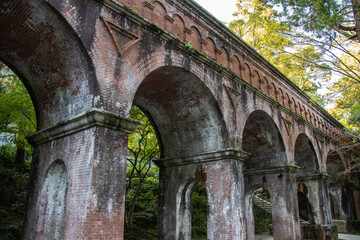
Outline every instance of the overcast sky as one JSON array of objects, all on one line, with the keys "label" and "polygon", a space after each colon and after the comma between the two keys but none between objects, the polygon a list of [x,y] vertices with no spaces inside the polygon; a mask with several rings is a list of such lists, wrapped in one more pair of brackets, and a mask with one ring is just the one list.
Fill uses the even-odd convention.
[{"label": "overcast sky", "polygon": [[221,21],[229,23],[233,19],[232,14],[235,12],[236,8],[236,0],[195,0],[196,2]]}]

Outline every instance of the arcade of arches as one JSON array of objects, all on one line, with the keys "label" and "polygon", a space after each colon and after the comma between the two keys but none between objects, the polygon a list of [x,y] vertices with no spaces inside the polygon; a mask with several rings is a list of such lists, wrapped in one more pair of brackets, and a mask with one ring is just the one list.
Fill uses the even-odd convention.
[{"label": "arcade of arches", "polygon": [[360,208],[359,173],[348,169],[356,157],[357,149],[344,152],[344,147],[349,140],[342,130],[343,126],[319,106],[313,104],[301,90],[257,53],[199,6],[191,0],[32,0],[2,0],[0,4],[0,59],[18,74],[29,91],[35,107],[38,123],[37,133],[29,139],[35,147],[28,209],[23,239],[123,239],[125,182],[126,172],[127,137],[141,123],[128,117],[131,107],[134,103],[146,112],[158,134],[162,158],[155,163],[160,167],[159,223],[159,239],[191,239],[191,214],[186,207],[190,202],[192,189],[200,181],[206,190],[207,206],[207,239],[254,239],[253,196],[257,189],[265,188],[271,197],[274,239],[337,239],[337,232],[360,232]]}]

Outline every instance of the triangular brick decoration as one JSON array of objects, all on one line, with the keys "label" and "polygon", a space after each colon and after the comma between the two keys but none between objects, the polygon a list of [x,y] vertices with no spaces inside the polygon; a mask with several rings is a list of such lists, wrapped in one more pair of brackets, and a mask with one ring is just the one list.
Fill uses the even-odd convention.
[{"label": "triangular brick decoration", "polygon": [[289,135],[291,134],[291,128],[292,124],[293,124],[291,120],[289,120],[284,117],[282,117],[285,127]]},{"label": "triangular brick decoration", "polygon": [[113,40],[118,52],[120,56],[124,54],[129,48],[141,40],[142,39],[138,36],[126,30],[120,26],[102,16],[101,15],[101,19],[104,21],[105,25],[109,32]]},{"label": "triangular brick decoration", "polygon": [[230,99],[232,104],[233,104],[233,107],[236,108],[236,105],[237,107],[241,99],[241,93],[238,91],[224,84],[224,86]]}]

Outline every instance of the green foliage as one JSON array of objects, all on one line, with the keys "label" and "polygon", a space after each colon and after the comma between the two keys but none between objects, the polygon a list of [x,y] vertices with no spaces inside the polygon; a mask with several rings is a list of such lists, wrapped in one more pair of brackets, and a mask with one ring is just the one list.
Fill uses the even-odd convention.
[{"label": "green foliage", "polygon": [[0,149],[0,240],[13,239],[19,239],[26,210],[26,203],[27,187],[29,180],[29,176],[30,166],[29,162],[22,166],[15,164],[15,157],[16,153],[15,149],[7,146],[1,146]]},{"label": "green foliage", "polygon": [[254,214],[255,228],[255,233],[258,234],[266,232],[269,232],[269,225],[272,224],[272,216],[270,213],[255,205],[253,210]]},{"label": "green foliage", "polygon": [[[269,225],[272,224],[272,214],[259,207],[255,205],[254,204],[253,208],[255,227],[255,233],[258,234],[266,232],[269,232]],[[253,194],[270,203],[271,203],[271,197],[269,193],[266,189],[262,188],[259,189]]]},{"label": "green foliage", "polygon": [[185,46],[186,47],[190,50],[193,50],[195,48],[191,45],[191,41],[190,41],[186,43]]},{"label": "green foliage", "polygon": [[157,213],[158,192],[159,182],[159,169],[151,162],[160,157],[160,152],[155,131],[146,115],[137,107],[133,106],[130,113],[130,117],[139,120],[143,123],[136,131],[129,135],[128,150],[127,185],[126,186],[126,229],[125,233],[126,239],[153,239],[156,235]]},{"label": "green foliage", "polygon": [[[36,131],[36,120],[34,108],[27,90],[17,76],[6,66],[0,62],[0,142],[5,145],[0,146],[0,239],[20,239],[20,234],[26,210],[26,199],[32,150],[31,146],[27,142],[26,137]],[[19,149],[26,149],[25,161],[20,164],[16,160],[16,154]]]},{"label": "green foliage", "polygon": [[29,153],[31,153],[31,147],[25,138],[36,131],[36,117],[34,108],[30,97],[26,89],[18,77],[6,66],[0,62],[0,134],[0,141],[6,142],[10,145],[15,145],[20,148],[24,149]]},{"label": "green foliage", "polygon": [[128,146],[128,159],[129,163],[137,169],[137,167],[140,169],[147,166],[151,166],[151,160],[158,159],[160,156],[159,146],[157,141],[157,137],[155,131],[146,115],[137,107],[133,106],[130,112],[130,117],[138,120],[144,123],[135,131],[129,135]]},{"label": "green foliage", "polygon": [[237,10],[234,14],[238,19],[230,23],[229,28],[242,38],[297,85],[305,92],[312,97],[316,97],[316,91],[318,87],[315,83],[319,78],[326,78],[330,72],[326,69],[315,68],[308,62],[316,62],[322,59],[322,54],[311,46],[294,46],[294,38],[288,34],[291,32],[290,27],[279,19],[280,15],[271,5],[267,5],[263,0],[238,0]]},{"label": "green foliage", "polygon": [[207,239],[207,202],[206,191],[204,186],[202,183],[198,183],[194,188],[191,198],[192,216],[192,239]]},{"label": "green foliage", "polygon": [[[158,193],[159,183],[158,168],[154,166],[148,173],[142,184],[141,188],[137,195],[134,210],[133,222],[134,226],[130,230],[128,227],[125,231],[125,239],[135,239],[137,240],[142,239],[146,240],[151,239],[157,239],[157,229],[158,207]],[[132,201],[135,196],[137,190],[139,186],[140,180],[139,178],[133,178],[132,188],[129,189],[127,194],[126,201],[126,210],[128,211],[131,207]],[[132,169],[128,167],[127,176],[129,176]]]},{"label": "green foliage", "polygon": [[333,38],[337,38],[337,34],[339,33],[349,39],[352,39],[358,41],[360,40],[360,35],[359,37],[360,30],[358,26],[360,20],[359,16],[360,12],[360,1],[344,0],[298,0],[267,0],[266,3],[271,6],[275,5],[279,8],[282,7],[283,11],[282,16],[290,26],[299,27],[304,31],[312,32],[318,36],[323,36],[326,31],[330,41]]}]

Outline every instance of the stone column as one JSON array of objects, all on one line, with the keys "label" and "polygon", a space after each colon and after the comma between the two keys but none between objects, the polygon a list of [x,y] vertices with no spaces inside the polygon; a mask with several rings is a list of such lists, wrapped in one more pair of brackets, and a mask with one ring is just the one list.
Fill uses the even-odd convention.
[{"label": "stone column", "polygon": [[[126,118],[98,109],[91,110],[69,121],[47,129],[41,130],[31,137],[31,142],[36,146],[33,160],[31,188],[29,194],[29,205],[24,230],[24,239],[123,239],[126,173],[127,141],[127,135],[138,127],[139,122],[132,119]],[[55,161],[61,162],[63,167],[67,177],[64,181],[67,185],[61,193],[56,189],[51,192],[51,182],[48,177],[48,167]],[[66,198],[64,212],[60,213],[56,203],[48,204],[45,198],[50,194],[54,196],[61,194]],[[44,220],[56,219],[59,214],[64,214],[63,221],[56,226],[52,226],[53,222]]]},{"label": "stone column", "polygon": [[360,231],[360,221],[357,220],[356,211],[353,192],[353,183],[349,182],[333,182],[328,184],[328,188],[331,201],[331,209],[332,221],[337,227],[339,232],[345,233],[356,232]]},{"label": "stone column", "polygon": [[347,230],[347,218],[343,205],[343,200],[344,188],[345,184],[342,182],[332,182],[334,183],[329,183],[327,184],[330,201],[331,213],[332,222],[337,225],[338,231],[343,233],[348,231]]},{"label": "stone column", "polygon": [[242,164],[243,159],[248,156],[246,153],[231,149],[225,149],[225,150],[172,159],[163,159],[156,162],[160,167],[160,187],[159,210],[159,239],[191,239],[191,195],[194,185],[199,181],[203,183],[206,189],[207,193],[208,216],[207,217],[207,239],[215,240],[220,239],[245,239],[245,229],[243,205],[244,199]]},{"label": "stone column", "polygon": [[[329,202],[326,187],[324,183],[326,180],[328,175],[324,174],[315,174],[313,175],[303,176],[297,177],[297,182],[305,185],[307,189],[302,192],[307,196],[310,203],[312,207],[314,222],[305,222],[301,223],[302,238],[306,239],[337,239],[337,230],[336,226],[331,223],[331,216],[329,206]],[[299,188],[298,191],[302,191]]]},{"label": "stone column", "polygon": [[[296,239],[300,239],[300,225],[297,202],[296,181],[296,174],[297,166],[282,166],[280,167],[273,167],[265,169],[249,169],[244,171],[247,196],[251,196],[256,189],[263,187],[268,190],[271,196],[272,214],[272,222],[274,239],[281,240]],[[255,239],[254,232],[254,223],[248,222],[247,239]],[[252,202],[247,203],[247,214],[252,213]],[[252,216],[246,219],[254,221]]]}]

